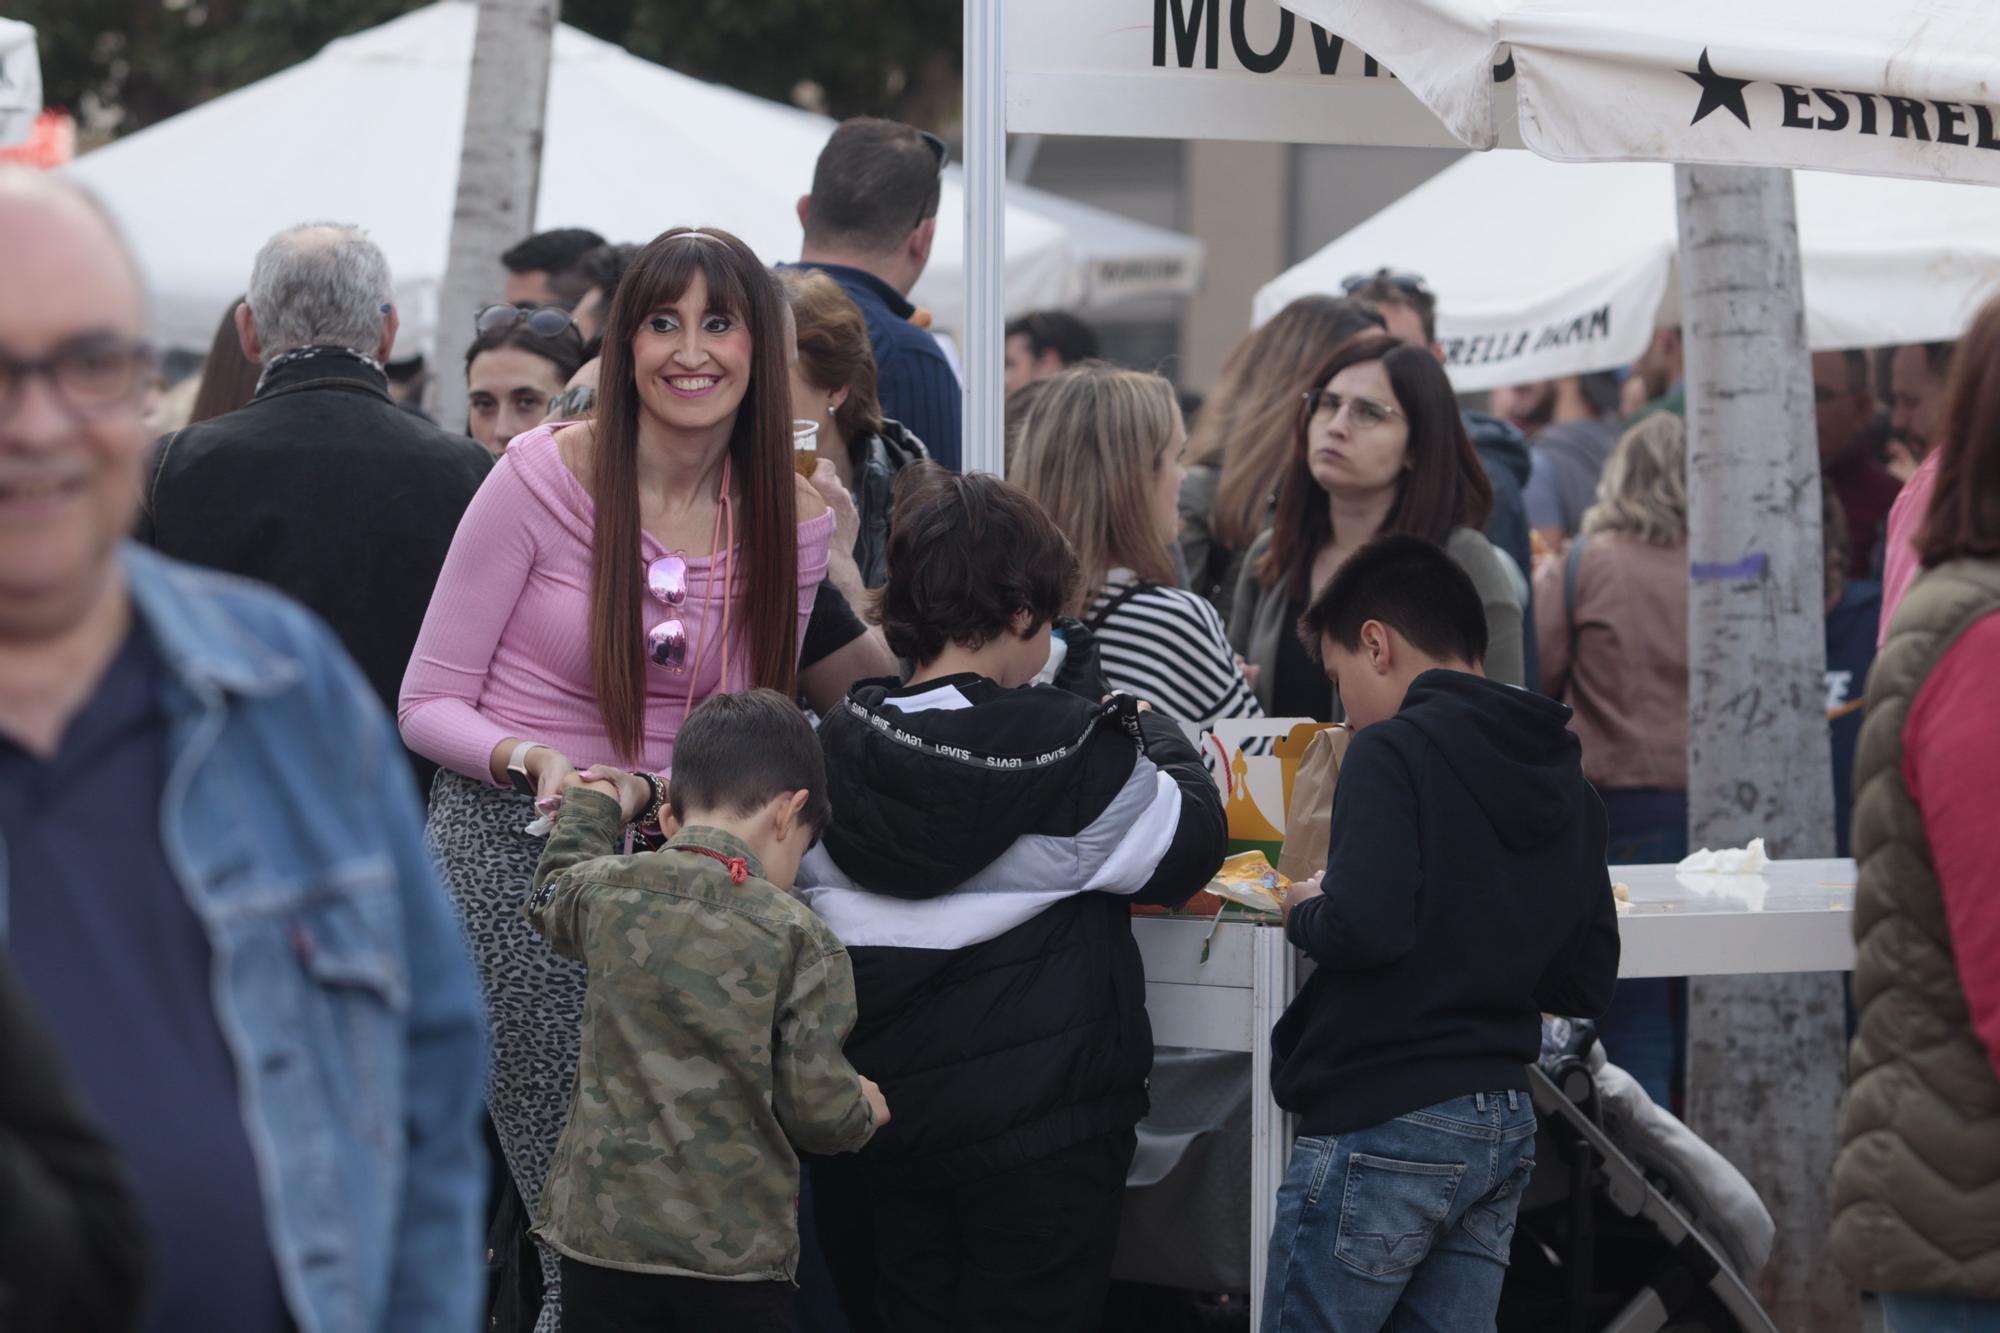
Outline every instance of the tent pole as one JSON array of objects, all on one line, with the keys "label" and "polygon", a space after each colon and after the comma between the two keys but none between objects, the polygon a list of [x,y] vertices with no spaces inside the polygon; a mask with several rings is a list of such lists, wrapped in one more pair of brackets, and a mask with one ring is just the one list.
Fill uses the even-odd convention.
[{"label": "tent pole", "polygon": [[554,31],[560,13],[560,0],[479,0],[451,237],[431,355],[428,405],[438,423],[455,431],[466,421],[467,401],[463,363],[477,309],[501,298],[501,253],[533,231]]},{"label": "tent pole", "polygon": [[[1789,171],[1755,167],[1678,165],[1676,171],[1688,418],[1689,610],[1689,815],[1692,846],[1728,847],[1762,836],[1774,858],[1821,858],[1834,854],[1829,734],[1824,715],[1824,553],[1814,397],[1807,349],[1793,183]],[[1837,973],[1784,973],[1693,979],[1690,986],[1687,1108],[1691,1127],[1745,1173],[1777,1221],[1776,1247],[1760,1281],[1751,1278],[1778,1327],[1836,1333],[1859,1328],[1858,1303],[1831,1260],[1827,1193],[1845,1065],[1844,1005]]]},{"label": "tent pole", "polygon": [[959,331],[964,373],[963,470],[1004,474],[1002,385],[1004,306],[1003,291],[1005,178],[1006,160],[1002,0],[965,0],[963,46],[964,81],[963,114],[965,275],[967,280],[965,327]]}]

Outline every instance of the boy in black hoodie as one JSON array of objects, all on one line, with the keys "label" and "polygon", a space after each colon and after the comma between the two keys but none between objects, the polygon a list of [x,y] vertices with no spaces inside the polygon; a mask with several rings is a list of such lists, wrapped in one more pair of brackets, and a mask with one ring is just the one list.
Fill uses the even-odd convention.
[{"label": "boy in black hoodie", "polygon": [[999,480],[917,464],[899,477],[880,616],[892,649],[918,666],[910,679],[863,682],[820,728],[832,813],[823,845],[802,864],[798,891],[848,948],[861,1014],[844,1051],[895,1106],[895,1116],[855,1158],[812,1164],[818,1230],[855,1333],[1095,1330],[1108,1284],[1124,1188],[1153,1055],[1141,964],[1128,922],[1133,902],[1179,904],[1209,881],[1225,853],[1226,823],[1217,787],[1178,725],[1121,696],[1104,701],[1030,684],[1050,657],[1050,623],[1067,602],[1077,565],[1061,533],[1029,496]]},{"label": "boy in black hoodie", "polygon": [[1325,875],[1295,886],[1286,898],[1286,934],[1318,967],[1273,1031],[1273,1095],[1300,1119],[1271,1244],[1262,1327],[1269,1333],[1418,1327],[1436,1332],[1492,1330],[1521,1191],[1532,1169],[1535,1123],[1524,1067],[1538,1057],[1541,1012],[1594,1018],[1609,1004],[1620,954],[1615,909],[1604,862],[1606,814],[1584,777],[1566,706],[1483,678],[1485,619],[1475,586],[1442,550],[1411,536],[1381,537],[1354,554],[1306,612],[1299,631],[1335,683],[1355,737],[1341,769]]}]

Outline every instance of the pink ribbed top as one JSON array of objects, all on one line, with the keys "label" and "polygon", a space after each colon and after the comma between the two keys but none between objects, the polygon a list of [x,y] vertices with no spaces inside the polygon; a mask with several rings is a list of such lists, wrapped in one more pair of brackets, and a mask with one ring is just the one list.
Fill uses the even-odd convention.
[{"label": "pink ribbed top", "polygon": [[[594,763],[619,764],[596,705],[589,639],[589,593],[594,507],[586,490],[563,463],[550,426],[517,438],[490,473],[457,528],[402,685],[398,713],[403,739],[415,751],[456,772],[490,783],[489,757],[500,742],[512,735],[552,745],[581,770]],[[719,690],[739,691],[750,684],[750,654],[743,609],[746,570],[737,570],[727,682],[723,681],[721,647],[703,636],[721,629],[723,588],[730,563],[719,554],[689,559],[688,598],[676,610],[645,598],[644,627],[679,616],[689,628],[689,663],[702,659],[692,698],[695,706]],[[648,664],[642,766],[661,773],[670,770],[674,740],[686,716],[688,677]],[[834,518],[828,511],[798,526],[798,611],[800,640],[827,563]],[[641,564],[667,553],[651,534],[642,534]]]}]

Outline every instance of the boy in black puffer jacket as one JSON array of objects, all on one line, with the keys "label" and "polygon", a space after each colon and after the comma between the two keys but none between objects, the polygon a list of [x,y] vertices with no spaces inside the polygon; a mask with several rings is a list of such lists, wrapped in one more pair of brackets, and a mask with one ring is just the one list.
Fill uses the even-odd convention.
[{"label": "boy in black puffer jacket", "polygon": [[1062,535],[1031,498],[1000,480],[917,464],[899,479],[881,618],[892,649],[919,666],[909,679],[861,683],[820,729],[833,812],[824,843],[801,867],[799,892],[843,940],[853,964],[861,1016],[845,1053],[896,1105],[896,1118],[849,1164],[814,1163],[813,1186],[820,1231],[856,1333],[883,1326],[898,1332],[1095,1329],[1108,1283],[1135,1126],[1146,1112],[1152,1041],[1128,910],[1134,902],[1180,904],[1209,881],[1223,857],[1227,827],[1215,782],[1177,725],[1123,696],[1100,702],[1031,682],[1049,658],[1051,620],[1065,604],[1077,567]]}]

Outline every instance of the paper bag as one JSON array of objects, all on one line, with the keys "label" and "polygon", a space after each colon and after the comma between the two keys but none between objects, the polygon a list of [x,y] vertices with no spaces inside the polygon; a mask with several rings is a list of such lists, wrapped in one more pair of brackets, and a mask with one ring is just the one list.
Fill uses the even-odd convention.
[{"label": "paper bag", "polygon": [[1297,769],[1313,737],[1326,727],[1313,719],[1228,719],[1217,723],[1202,746],[1225,801],[1229,854],[1258,850],[1275,864],[1285,838],[1284,822]]},{"label": "paper bag", "polygon": [[1331,816],[1339,770],[1352,738],[1352,730],[1342,726],[1322,730],[1313,736],[1291,784],[1282,850],[1277,865],[1280,874],[1293,881],[1304,880],[1323,871],[1328,860]]}]

